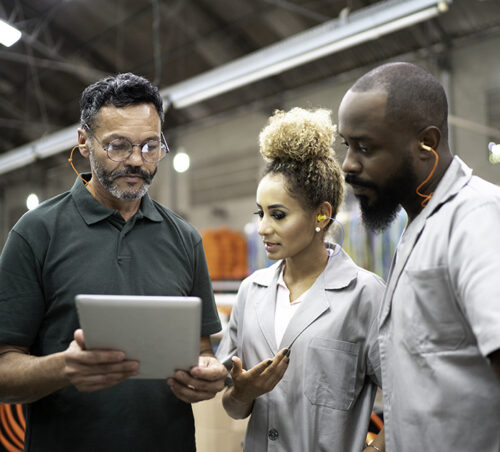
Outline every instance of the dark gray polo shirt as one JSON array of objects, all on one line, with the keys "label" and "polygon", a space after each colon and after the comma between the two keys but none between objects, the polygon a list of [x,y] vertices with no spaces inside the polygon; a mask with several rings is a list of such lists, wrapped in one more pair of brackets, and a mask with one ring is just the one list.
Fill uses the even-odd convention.
[{"label": "dark gray polo shirt", "polygon": [[[200,235],[191,225],[145,195],[139,211],[126,223],[118,212],[108,209],[93,198],[78,178],[71,191],[48,200],[32,211],[26,213],[12,229],[0,258],[0,343],[28,346],[32,355],[43,356],[66,349],[79,325],[74,303],[74,296],[80,293],[166,295],[184,295],[199,296],[203,301],[202,336],[216,333],[220,328]],[[191,407],[175,398],[163,380],[129,380],[112,388],[88,394],[81,393],[70,386],[26,407],[27,423],[26,450],[61,451],[128,451],[143,450],[194,451],[194,429]]]}]

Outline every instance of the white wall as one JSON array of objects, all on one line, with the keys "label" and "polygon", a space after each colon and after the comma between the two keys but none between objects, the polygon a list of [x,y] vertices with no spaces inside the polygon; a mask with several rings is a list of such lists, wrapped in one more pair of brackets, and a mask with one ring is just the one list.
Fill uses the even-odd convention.
[{"label": "white wall", "polygon": [[[500,36],[465,47],[456,49],[452,54],[452,95],[453,113],[458,116],[482,125],[487,125],[486,92],[493,88],[500,88],[500,60],[499,56]],[[486,135],[461,128],[454,128],[453,137],[456,153],[470,166],[474,169],[474,173],[496,184],[500,184],[500,164],[492,165],[488,160],[487,146],[489,141]]]}]

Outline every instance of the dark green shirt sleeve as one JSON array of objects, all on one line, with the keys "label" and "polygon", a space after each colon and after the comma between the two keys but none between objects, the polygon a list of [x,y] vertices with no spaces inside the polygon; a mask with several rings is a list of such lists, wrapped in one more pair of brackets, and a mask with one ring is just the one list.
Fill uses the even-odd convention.
[{"label": "dark green shirt sleeve", "polygon": [[44,315],[44,299],[39,281],[41,276],[39,262],[32,249],[22,236],[15,231],[11,231],[0,259],[0,343],[22,346],[30,346],[34,341]]}]

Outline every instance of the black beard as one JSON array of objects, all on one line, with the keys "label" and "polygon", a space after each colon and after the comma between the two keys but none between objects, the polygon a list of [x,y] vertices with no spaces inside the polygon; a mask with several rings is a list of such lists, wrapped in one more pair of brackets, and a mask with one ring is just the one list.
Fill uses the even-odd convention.
[{"label": "black beard", "polygon": [[378,186],[370,182],[359,179],[355,176],[350,174],[346,175],[346,183],[367,187],[375,191],[376,196],[374,201],[370,203],[368,197],[361,195],[355,197],[359,200],[363,222],[367,228],[375,232],[380,232],[387,228],[395,218],[405,200],[410,198],[414,192],[417,185],[415,172],[409,162],[404,162],[401,168],[382,186]]},{"label": "black beard", "polygon": [[[400,203],[388,198],[384,197],[371,205],[369,204],[368,199],[364,196],[359,196],[358,199],[360,203],[361,212],[362,216],[362,220],[366,227],[371,230],[378,233],[386,229],[396,217],[401,207]],[[383,196],[382,192],[378,192],[376,196]]]}]

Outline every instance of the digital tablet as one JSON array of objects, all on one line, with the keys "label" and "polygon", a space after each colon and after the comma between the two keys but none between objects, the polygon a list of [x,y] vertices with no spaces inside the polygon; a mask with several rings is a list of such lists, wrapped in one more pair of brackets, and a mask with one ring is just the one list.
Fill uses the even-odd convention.
[{"label": "digital tablet", "polygon": [[140,361],[140,373],[132,378],[147,379],[165,379],[173,375],[176,369],[188,370],[197,363],[200,349],[201,321],[201,301],[199,297],[165,296],[86,295],[80,294],[75,297],[80,323],[84,333],[86,349],[113,349],[125,351],[127,359]]}]

